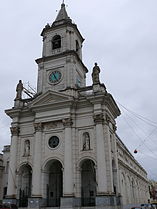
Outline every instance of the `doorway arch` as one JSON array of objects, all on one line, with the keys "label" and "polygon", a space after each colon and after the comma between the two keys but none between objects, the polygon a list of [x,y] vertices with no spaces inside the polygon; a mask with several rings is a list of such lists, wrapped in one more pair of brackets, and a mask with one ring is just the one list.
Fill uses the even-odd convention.
[{"label": "doorway arch", "polygon": [[32,169],[30,165],[28,164],[24,164],[26,165],[22,165],[19,170],[19,207],[27,207],[28,205],[28,198],[31,197],[32,180]]},{"label": "doorway arch", "polygon": [[85,160],[81,163],[81,198],[82,206],[95,206],[96,190],[96,185],[97,187],[96,180],[96,176],[95,165],[93,161],[89,159]]},{"label": "doorway arch", "polygon": [[46,189],[46,200],[47,198],[46,205],[49,207],[59,207],[60,205],[60,200],[63,195],[63,179],[62,164],[57,160],[51,160],[47,163],[46,168],[47,174]]}]

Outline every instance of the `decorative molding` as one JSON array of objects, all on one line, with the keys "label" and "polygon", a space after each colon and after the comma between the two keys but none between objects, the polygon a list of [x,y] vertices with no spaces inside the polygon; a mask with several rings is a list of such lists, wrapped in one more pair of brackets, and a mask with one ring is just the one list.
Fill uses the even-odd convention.
[{"label": "decorative molding", "polygon": [[10,129],[12,136],[18,136],[20,132],[20,130],[19,126],[13,126],[15,127],[10,127]]},{"label": "decorative molding", "polygon": [[44,124],[44,129],[47,130],[55,129],[61,126],[61,124],[60,123],[55,121],[56,122],[49,122]]},{"label": "decorative molding", "polygon": [[116,132],[117,128],[118,127],[114,124],[112,124],[113,128],[113,131]]},{"label": "decorative molding", "polygon": [[34,123],[34,126],[35,132],[41,132],[43,129],[43,124],[41,123]]},{"label": "decorative molding", "polygon": [[106,113],[106,118],[105,119],[107,124],[109,124],[111,121],[111,119],[109,115],[107,114]]},{"label": "decorative molding", "polygon": [[95,124],[102,124],[104,121],[103,113],[99,113],[101,114],[96,114],[93,116]]},{"label": "decorative molding", "polygon": [[71,127],[73,123],[71,118],[65,118],[67,119],[63,119],[62,121],[65,128],[67,128]]}]

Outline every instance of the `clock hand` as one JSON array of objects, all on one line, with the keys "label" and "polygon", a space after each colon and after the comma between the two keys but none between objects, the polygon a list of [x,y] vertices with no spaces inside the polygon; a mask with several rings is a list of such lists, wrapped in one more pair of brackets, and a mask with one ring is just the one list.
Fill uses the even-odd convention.
[{"label": "clock hand", "polygon": [[57,80],[58,80],[54,72],[53,74],[54,78]]}]

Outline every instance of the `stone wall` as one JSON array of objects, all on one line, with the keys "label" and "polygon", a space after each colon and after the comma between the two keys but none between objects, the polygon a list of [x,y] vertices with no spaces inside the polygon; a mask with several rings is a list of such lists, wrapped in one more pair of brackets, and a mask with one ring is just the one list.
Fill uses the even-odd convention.
[{"label": "stone wall", "polygon": [[149,183],[147,178],[147,174],[145,170],[142,167],[135,159],[128,150],[119,138],[117,136],[117,143],[118,159],[119,173],[120,189],[122,197],[122,201],[123,205],[133,204],[144,203],[148,203],[148,199],[150,199],[149,192]]}]

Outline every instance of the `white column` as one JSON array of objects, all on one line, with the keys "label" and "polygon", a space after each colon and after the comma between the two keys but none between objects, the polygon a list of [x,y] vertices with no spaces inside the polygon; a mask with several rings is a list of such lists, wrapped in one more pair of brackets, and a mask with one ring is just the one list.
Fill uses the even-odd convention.
[{"label": "white column", "polygon": [[64,119],[63,122],[65,129],[65,142],[64,159],[64,175],[63,192],[64,196],[73,196],[73,174],[72,157],[72,131],[71,127],[72,123],[71,119]]},{"label": "white column", "polygon": [[10,159],[9,165],[8,180],[7,194],[7,198],[16,198],[16,187],[17,189],[16,180],[16,172],[17,156],[17,147],[18,141],[19,127],[17,126],[10,128],[12,136],[11,141]]},{"label": "white column", "polygon": [[117,177],[116,175],[117,180],[116,180],[117,194],[120,193],[120,190],[119,177],[120,179],[119,175],[120,177],[118,162],[117,148],[117,144],[116,133],[117,128],[115,124],[113,124],[113,133],[114,131],[113,135],[114,149],[114,155],[116,167],[116,173]]},{"label": "white column", "polygon": [[105,125],[105,137],[107,149],[106,148],[107,155],[107,159],[108,165],[107,163],[108,177],[108,190],[109,192],[113,192],[114,191],[113,182],[113,173],[112,162],[111,147],[111,139],[112,139],[110,135],[111,135],[110,132],[110,128],[111,124],[110,120],[108,116],[106,116]]},{"label": "white column", "polygon": [[40,123],[35,123],[34,126],[36,132],[35,135],[34,152],[33,167],[32,184],[32,197],[41,197],[41,154],[42,156],[41,149],[42,151],[41,147],[42,131],[42,124]]},{"label": "white column", "polygon": [[96,125],[96,132],[97,154],[97,181],[98,185],[97,192],[98,196],[100,194],[105,194],[107,191],[107,184],[106,167],[106,163],[105,150],[104,141],[103,124],[102,126],[103,120],[103,115],[101,114],[96,114],[98,115],[94,115],[94,121]]}]

